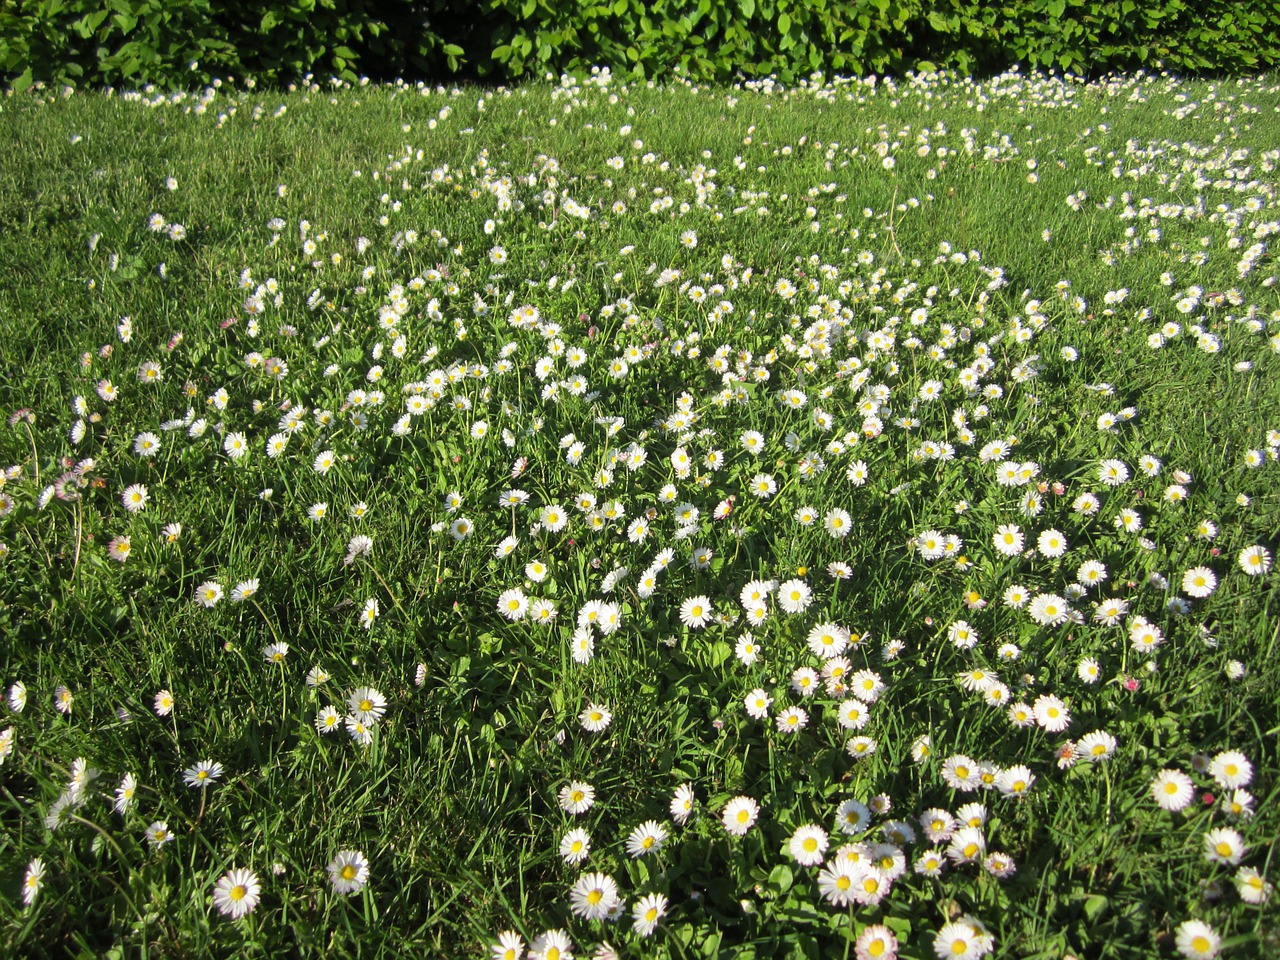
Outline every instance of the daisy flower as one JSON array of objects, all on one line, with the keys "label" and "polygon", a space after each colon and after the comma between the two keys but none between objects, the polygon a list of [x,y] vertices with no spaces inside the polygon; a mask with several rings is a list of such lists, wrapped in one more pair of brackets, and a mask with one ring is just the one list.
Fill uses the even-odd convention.
[{"label": "daisy flower", "polygon": [[1012,524],[999,525],[993,537],[993,545],[999,554],[1011,557],[1020,554],[1024,545],[1024,536],[1019,526]]},{"label": "daisy flower", "polygon": [[223,598],[223,590],[219,582],[210,580],[200,584],[195,591],[195,602],[207,608],[212,608]]},{"label": "daisy flower", "polygon": [[1198,599],[1206,598],[1213,593],[1217,585],[1217,577],[1211,568],[1199,566],[1188,570],[1184,574],[1182,580],[1182,591],[1191,597]]},{"label": "daisy flower", "polygon": [[780,584],[778,588],[778,602],[780,607],[788,613],[794,614],[803,612],[811,603],[812,593],[809,587],[802,579],[791,579]]},{"label": "daisy flower", "polygon": [[42,859],[37,857],[29,861],[24,876],[22,887],[22,898],[25,906],[31,907],[42,888],[46,869]]},{"label": "daisy flower", "polygon": [[158,851],[167,843],[172,842],[175,838],[165,821],[155,821],[146,828],[145,836],[154,851]]},{"label": "daisy flower", "polygon": [[935,953],[940,960],[977,960],[991,952],[994,946],[993,940],[980,925],[968,918],[962,917],[959,921],[948,923],[935,935],[933,946]]},{"label": "daisy flower", "polygon": [[258,879],[252,871],[244,868],[236,868],[221,877],[215,886],[213,897],[215,907],[224,915],[237,920],[254,910],[260,898],[260,887]]},{"label": "daisy flower", "polygon": [[536,937],[529,946],[528,960],[573,960],[572,943],[567,933],[559,929],[548,930]]},{"label": "daisy flower", "polygon": [[760,810],[759,805],[754,799],[744,796],[739,796],[730,800],[722,810],[721,819],[726,831],[730,834],[736,836],[744,836],[757,821]]},{"label": "daisy flower", "polygon": [[122,495],[122,502],[127,511],[131,513],[141,512],[145,507],[149,499],[148,488],[142,484],[133,484],[125,488]]},{"label": "daisy flower", "polygon": [[870,924],[862,930],[854,944],[855,956],[858,960],[895,960],[899,945],[895,934],[887,927],[881,924]]},{"label": "daisy flower", "polygon": [[846,907],[853,904],[856,885],[857,864],[842,857],[834,858],[818,875],[818,891],[829,904],[839,907]]},{"label": "daisy flower", "polygon": [[130,537],[121,535],[114,538],[108,543],[108,553],[111,559],[124,563],[128,558],[132,549]]},{"label": "daisy flower", "polygon": [[335,893],[342,895],[351,895],[360,891],[367,883],[369,875],[369,864],[362,852],[354,850],[344,850],[339,852],[327,866],[330,883]]},{"label": "daisy flower", "polygon": [[209,760],[202,760],[185,770],[183,774],[185,783],[192,788],[204,788],[216,782],[223,772],[223,764]]},{"label": "daisy flower", "polygon": [[1194,784],[1189,776],[1177,769],[1165,769],[1160,771],[1152,782],[1150,788],[1156,804],[1163,810],[1174,812],[1184,809],[1191,803],[1194,795]]},{"label": "daisy flower", "polygon": [[594,733],[604,731],[610,724],[613,716],[607,707],[595,703],[587,705],[578,717],[583,730]]},{"label": "daisy flower", "polygon": [[1087,734],[1078,741],[1077,748],[1083,760],[1087,762],[1102,762],[1113,756],[1117,748],[1117,742],[1114,736],[1105,731],[1097,730]]},{"label": "daisy flower", "polygon": [[655,853],[662,848],[668,836],[667,829],[664,825],[657,821],[649,820],[636,827],[629,836],[626,842],[626,848],[628,855],[634,859]]},{"label": "daisy flower", "polygon": [[1258,905],[1266,902],[1269,898],[1272,891],[1272,885],[1253,867],[1240,867],[1234,879],[1239,896],[1243,902],[1253,905]]},{"label": "daisy flower", "polygon": [[793,706],[781,711],[775,719],[777,730],[782,733],[797,733],[807,725],[809,715],[801,708]]},{"label": "daisy flower", "polygon": [[1208,861],[1233,865],[1237,865],[1247,852],[1242,837],[1239,832],[1233,829],[1224,827],[1209,830],[1203,837],[1204,853]]},{"label": "daisy flower", "polygon": [[652,893],[641,898],[633,905],[632,914],[633,928],[639,937],[647,937],[653,934],[661,918],[665,915],[668,902],[667,898],[661,893]]},{"label": "daisy flower", "polygon": [[231,432],[225,437],[223,445],[224,451],[231,460],[239,460],[246,456],[249,450],[247,441],[243,433],[235,432]]},{"label": "daisy flower", "polygon": [[584,813],[591,808],[595,800],[594,788],[589,783],[574,781],[561,788],[558,795],[559,804],[562,810],[573,815]]},{"label": "daisy flower", "polygon": [[590,853],[591,838],[589,832],[583,828],[573,828],[562,837],[559,847],[559,855],[568,865],[575,865],[584,861]]},{"label": "daisy flower", "polygon": [[336,732],[343,728],[343,718],[339,711],[333,705],[322,707],[316,714],[315,725],[318,732],[324,734]]},{"label": "daisy flower", "polygon": [[700,629],[710,622],[714,611],[708,598],[702,595],[698,595],[687,599],[682,602],[679,611],[680,620],[686,626],[692,629]]},{"label": "daisy flower", "polygon": [[686,823],[692,813],[696,800],[696,796],[692,784],[686,783],[679,786],[676,790],[671,801],[669,809],[670,814],[676,823],[682,825]]},{"label": "daisy flower", "polygon": [[619,904],[621,899],[617,885],[611,876],[601,873],[589,873],[580,877],[570,890],[570,909],[575,915],[587,920],[605,919]]},{"label": "daisy flower", "polygon": [[1028,607],[1028,614],[1033,621],[1043,626],[1054,626],[1065,622],[1068,617],[1068,608],[1065,600],[1060,596],[1042,593],[1035,596]]},{"label": "daisy flower", "polygon": [[136,777],[131,773],[127,773],[122,779],[115,792],[115,799],[113,805],[115,811],[122,814],[126,814],[132,806],[136,796],[137,786]]},{"label": "daisy flower", "polygon": [[1247,786],[1252,780],[1253,768],[1248,759],[1239,751],[1224,751],[1214,756],[1209,766],[1209,774],[1225,789],[1233,789]]},{"label": "daisy flower", "polygon": [[1063,701],[1050,694],[1043,694],[1035,700],[1032,707],[1036,723],[1048,732],[1057,733],[1066,729],[1071,720],[1070,713]]},{"label": "daisy flower", "polygon": [[173,712],[175,705],[175,699],[172,693],[167,689],[163,689],[156,694],[152,705],[157,716],[164,717],[168,716]]},{"label": "daisy flower", "polygon": [[801,866],[816,866],[822,864],[828,845],[828,835],[822,828],[814,824],[806,824],[796,829],[788,843],[789,853]]},{"label": "daisy flower", "polygon": [[1175,945],[1180,954],[1188,960],[1211,960],[1218,955],[1221,943],[1221,937],[1210,925],[1198,920],[1188,920],[1179,925],[1175,931]]},{"label": "daisy flower", "polygon": [[523,940],[516,932],[508,930],[501,932],[498,936],[498,942],[490,947],[490,954],[491,960],[523,960],[525,945]]},{"label": "daisy flower", "polygon": [[1100,482],[1108,486],[1120,486],[1129,479],[1130,473],[1128,468],[1122,461],[1111,459],[1103,461],[1099,466],[1098,475]]},{"label": "daisy flower", "polygon": [[230,601],[234,603],[242,602],[252,597],[258,592],[259,584],[259,578],[252,578],[252,579],[240,582],[233,589],[230,596]]},{"label": "daisy flower", "polygon": [[1242,550],[1238,557],[1239,566],[1247,575],[1261,575],[1266,573],[1270,570],[1272,559],[1267,549],[1261,545],[1253,545]]},{"label": "daisy flower", "polygon": [[387,705],[387,700],[379,691],[371,687],[359,687],[352,691],[347,700],[347,705],[351,716],[360,722],[371,725],[380,721],[385,713]]}]

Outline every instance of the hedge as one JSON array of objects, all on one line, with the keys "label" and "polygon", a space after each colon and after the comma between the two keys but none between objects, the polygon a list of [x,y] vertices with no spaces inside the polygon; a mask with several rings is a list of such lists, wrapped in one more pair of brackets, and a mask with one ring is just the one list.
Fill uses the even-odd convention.
[{"label": "hedge", "polygon": [[1280,0],[887,0],[269,0],[255,5],[211,0],[0,0],[0,79],[21,90],[36,81],[97,87],[153,84],[190,88],[227,76],[280,85],[307,77],[504,81],[609,66],[615,74],[654,78],[676,71],[696,81],[774,76],[788,83],[815,73],[857,75],[949,68],[964,74],[987,74],[1018,65],[1092,75],[1142,67],[1185,73],[1236,74],[1269,70],[1280,64]]}]

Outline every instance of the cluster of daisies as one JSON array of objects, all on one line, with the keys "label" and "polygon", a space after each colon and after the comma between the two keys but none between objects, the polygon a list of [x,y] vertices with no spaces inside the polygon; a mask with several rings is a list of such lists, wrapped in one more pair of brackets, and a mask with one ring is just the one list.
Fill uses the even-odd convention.
[{"label": "cluster of daisies", "polygon": [[[122,317],[106,343],[84,351],[71,402],[59,410],[14,412],[9,427],[59,450],[62,473],[53,483],[23,463],[0,471],[0,534],[57,517],[91,528],[106,574],[122,581],[174,554],[190,558],[177,607],[221,625],[231,609],[256,612],[274,634],[261,659],[290,683],[299,645],[275,637],[272,614],[289,571],[237,568],[194,541],[166,475],[174,468],[248,486],[317,545],[313,573],[333,581],[357,643],[384,626],[381,596],[397,605],[407,576],[430,604],[430,578],[395,570],[379,545],[404,534],[369,502],[410,500],[409,485],[385,463],[428,464],[441,481],[406,545],[467,573],[462,616],[541,652],[565,650],[581,674],[635,633],[701,652],[723,642],[732,692],[713,726],[810,756],[832,744],[859,783],[881,779],[885,756],[911,757],[926,788],[915,798],[848,788],[798,824],[770,808],[762,784],[734,783],[727,799],[690,780],[658,798],[608,798],[626,825],[612,832],[590,820],[604,771],[580,770],[555,787],[564,826],[546,839],[568,876],[555,909],[568,924],[642,942],[697,904],[660,875],[626,891],[613,864],[668,856],[688,833],[731,847],[754,833],[776,842],[812,900],[841,915],[990,878],[1007,882],[1030,842],[1003,814],[1066,775],[1123,757],[1129,734],[1100,694],[1114,685],[1133,695],[1158,676],[1171,650],[1215,648],[1208,612],[1218,591],[1244,591],[1272,572],[1272,549],[1240,532],[1252,502],[1212,503],[1205,479],[1160,459],[1137,406],[1116,407],[1111,383],[1080,386],[1085,471],[1063,472],[1058,450],[1025,412],[1044,406],[1046,373],[1078,379],[1090,322],[1130,326],[1147,349],[1187,349],[1186,363],[1223,363],[1245,376],[1280,352],[1280,311],[1266,309],[1275,197],[1250,166],[1273,172],[1280,153],[1128,145],[1107,155],[1115,175],[1167,197],[1068,195],[1067,210],[1121,219],[1125,239],[1102,253],[1114,267],[1159,257],[1170,296],[1144,303],[1127,289],[1014,291],[980,251],[944,242],[910,260],[874,252],[910,239],[910,214],[935,201],[928,193],[882,211],[849,207],[851,174],[899,175],[913,165],[941,184],[958,162],[1024,165],[1028,190],[1043,182],[1033,143],[967,126],[880,124],[860,143],[770,143],[752,126],[737,156],[668,157],[646,145],[626,93],[604,73],[584,85],[567,79],[550,96],[567,117],[593,104],[617,154],[592,167],[478,147],[468,170],[437,164],[409,145],[351,189],[372,185],[379,213],[352,244],[307,220],[273,217],[261,231],[262,259],[230,277],[216,363],[183,336]],[[1239,901],[1263,906],[1273,892],[1247,842],[1255,770],[1245,751],[1219,751],[1163,770],[1142,798],[1163,814],[1210,806],[1216,819],[1196,840],[1207,863],[1232,867]],[[367,682],[329,699],[327,669],[309,671],[316,731],[402,755],[384,694]],[[944,726],[888,737],[886,720],[924,688],[968,698],[1009,737],[970,757]],[[986,86],[935,77],[937,104],[1014,102],[1030,109],[1071,108],[1071,84],[1013,76]],[[713,249],[706,236],[783,221],[824,242],[790,263],[752,263],[744,252]],[[961,913],[925,936],[941,960],[975,960],[998,949],[992,921]],[[41,806],[50,833],[90,816],[100,770],[78,756],[60,793]],[[566,926],[529,937],[508,929],[491,948],[500,960],[571,960],[578,948]],[[237,919],[258,907],[265,883],[251,867],[234,867],[212,883],[212,907]],[[802,95],[857,102],[918,94],[918,88],[865,82],[804,86]],[[355,895],[371,881],[364,852],[342,848],[326,866],[332,891]],[[820,170],[804,194],[772,196],[756,178],[766,161]],[[1215,957],[1224,939],[1211,924],[1191,918],[1176,927],[1176,947],[1187,958]],[[629,704],[587,696],[577,720],[584,735],[603,739]],[[876,922],[849,933],[857,958],[898,956],[898,934]],[[540,264],[518,262],[521,231],[592,256]],[[225,785],[223,764],[207,758],[183,771],[202,808]],[[1252,440],[1240,466],[1245,476],[1280,462],[1280,430]],[[460,224],[484,218],[483,233],[453,237],[427,221],[452,203]],[[870,610],[858,584],[880,578],[892,586],[893,610]],[[156,211],[146,221],[157,242],[182,243],[188,229]],[[154,693],[154,714],[175,717],[188,677]],[[114,792],[114,813],[133,810],[141,780],[125,771]],[[37,856],[24,873],[23,901],[34,906],[49,867]],[[14,755],[25,715],[0,731],[0,766]],[[143,831],[153,852],[181,839],[159,819]],[[57,713],[70,715],[76,692],[62,682],[50,692]],[[912,526],[886,533],[882,518],[908,504]],[[23,714],[28,690],[20,679],[8,689],[11,713]],[[642,245],[653,231],[672,232],[672,254]],[[751,96],[791,96],[769,84],[753,84]],[[1065,635],[1070,662],[1045,648]],[[1247,667],[1231,659],[1225,680],[1240,681]],[[599,960],[617,955],[608,940],[591,948]],[[777,557],[791,549],[810,559],[798,567]]]}]

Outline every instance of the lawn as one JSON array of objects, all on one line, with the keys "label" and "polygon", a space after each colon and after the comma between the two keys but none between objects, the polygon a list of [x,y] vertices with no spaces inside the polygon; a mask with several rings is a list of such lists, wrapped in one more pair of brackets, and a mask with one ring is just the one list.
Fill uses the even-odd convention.
[{"label": "lawn", "polygon": [[1093,81],[1011,74],[979,82],[945,75],[722,88],[628,82],[604,74],[509,89],[309,84],[288,92],[214,87],[199,93],[27,91],[0,105],[0,481],[0,954],[25,957],[404,956],[582,957],[1243,958],[1280,955],[1278,774],[1280,471],[1280,86],[1271,77],[1212,82],[1143,74]]}]

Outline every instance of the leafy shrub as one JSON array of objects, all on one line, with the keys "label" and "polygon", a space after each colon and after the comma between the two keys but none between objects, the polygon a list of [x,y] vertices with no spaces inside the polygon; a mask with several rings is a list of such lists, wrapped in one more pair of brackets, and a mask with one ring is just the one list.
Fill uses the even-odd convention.
[{"label": "leafy shrub", "polygon": [[[156,83],[183,86],[208,83],[213,77],[250,76],[266,82],[286,83],[312,73],[355,81],[361,71],[373,70],[381,76],[395,76],[409,68],[418,73],[453,71],[462,66],[462,47],[443,41],[433,28],[434,18],[451,9],[446,0],[273,0],[259,5],[200,0],[17,0],[0,7],[0,74],[21,89],[36,80],[84,85]],[[459,36],[468,36],[468,30],[454,29]]]},{"label": "leafy shrub", "polygon": [[841,0],[427,0],[274,0],[252,5],[213,0],[11,0],[0,8],[0,75],[19,88],[37,80],[96,85],[129,83],[202,84],[217,76],[249,76],[282,84],[305,76],[438,78],[461,73],[500,81],[607,65],[616,72],[648,77],[679,71],[695,81],[774,76],[788,84],[815,72],[859,75],[947,67],[963,74],[997,72],[1016,64],[1090,74],[1158,65],[1184,73],[1259,71],[1280,66],[1280,0],[1241,4],[1232,0]]}]

